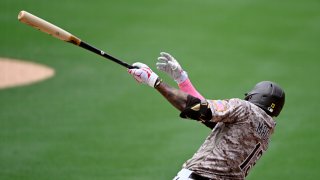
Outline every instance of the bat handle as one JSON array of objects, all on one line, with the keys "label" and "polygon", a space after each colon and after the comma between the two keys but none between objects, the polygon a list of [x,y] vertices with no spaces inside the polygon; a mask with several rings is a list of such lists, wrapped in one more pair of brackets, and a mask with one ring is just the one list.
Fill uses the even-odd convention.
[{"label": "bat handle", "polygon": [[128,65],[128,67],[126,68],[131,69],[138,69],[140,68],[136,66]]},{"label": "bat handle", "polygon": [[119,59],[114,57],[99,49],[83,41],[81,41],[79,45],[81,47],[90,51],[103,57],[112,61],[129,69],[135,69],[139,68],[137,66],[133,66]]}]

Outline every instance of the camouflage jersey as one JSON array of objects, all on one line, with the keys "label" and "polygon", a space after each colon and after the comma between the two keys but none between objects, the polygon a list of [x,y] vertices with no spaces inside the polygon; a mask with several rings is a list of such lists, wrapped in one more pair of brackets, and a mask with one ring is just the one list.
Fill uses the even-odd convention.
[{"label": "camouflage jersey", "polygon": [[200,175],[212,179],[244,179],[247,175],[250,169],[254,166],[256,162],[267,149],[269,140],[276,124],[272,117],[268,115],[259,107],[247,101],[239,99],[231,99],[229,100],[208,100],[213,117],[212,121],[217,122],[217,124],[200,148],[183,166],[185,168],[191,170]]}]

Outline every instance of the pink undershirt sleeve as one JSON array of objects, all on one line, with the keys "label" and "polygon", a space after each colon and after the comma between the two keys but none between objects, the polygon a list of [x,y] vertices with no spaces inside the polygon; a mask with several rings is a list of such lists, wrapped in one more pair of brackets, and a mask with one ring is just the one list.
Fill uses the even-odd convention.
[{"label": "pink undershirt sleeve", "polygon": [[200,100],[204,100],[204,98],[194,87],[188,77],[185,81],[179,84],[178,85],[180,89],[181,90],[186,93],[188,93],[188,94],[200,99]]}]

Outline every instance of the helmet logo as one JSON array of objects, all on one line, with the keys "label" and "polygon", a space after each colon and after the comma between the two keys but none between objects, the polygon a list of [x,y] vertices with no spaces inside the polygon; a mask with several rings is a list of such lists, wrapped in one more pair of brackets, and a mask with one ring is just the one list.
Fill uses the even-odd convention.
[{"label": "helmet logo", "polygon": [[268,110],[271,112],[273,112],[276,105],[275,105],[273,102],[269,108],[268,106]]}]

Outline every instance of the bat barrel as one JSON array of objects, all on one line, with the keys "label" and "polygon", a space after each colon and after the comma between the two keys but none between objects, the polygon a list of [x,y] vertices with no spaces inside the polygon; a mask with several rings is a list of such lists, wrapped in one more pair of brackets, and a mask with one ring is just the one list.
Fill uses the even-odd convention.
[{"label": "bat barrel", "polygon": [[20,12],[18,15],[18,20],[39,30],[46,33],[51,35],[58,39],[72,43],[78,45],[80,44],[81,40],[70,33],[53,24],[42,19],[28,12],[24,11],[20,11]]}]

